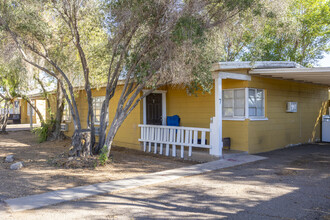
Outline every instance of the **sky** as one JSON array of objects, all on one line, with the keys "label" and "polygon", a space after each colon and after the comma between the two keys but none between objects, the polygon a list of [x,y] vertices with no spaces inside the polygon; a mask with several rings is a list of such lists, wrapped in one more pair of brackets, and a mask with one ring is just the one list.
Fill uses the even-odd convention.
[{"label": "sky", "polygon": [[324,67],[330,67],[330,54],[326,54],[324,58],[323,59],[319,61],[319,66]]}]

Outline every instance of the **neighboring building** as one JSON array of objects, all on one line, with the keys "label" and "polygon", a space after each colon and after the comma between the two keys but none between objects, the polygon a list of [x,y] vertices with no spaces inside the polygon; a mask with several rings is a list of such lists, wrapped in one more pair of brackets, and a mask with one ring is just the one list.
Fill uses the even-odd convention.
[{"label": "neighboring building", "polygon": [[[23,124],[27,124],[32,122],[34,124],[40,124],[40,120],[38,116],[34,110],[25,100],[21,100],[21,123]],[[30,97],[30,98],[34,106],[37,106],[38,109],[42,115],[44,119],[49,118],[49,112],[47,111],[47,107],[46,100],[39,94],[37,94]],[[30,120],[30,116],[32,115],[32,120]],[[56,101],[55,100],[54,105],[55,105]],[[54,106],[52,106],[52,107],[56,107]]]},{"label": "neighboring building", "polygon": [[7,111],[4,107],[4,103],[0,103],[0,115],[5,115],[3,114],[9,113],[8,122],[9,123],[20,124],[21,122],[21,117],[20,106],[21,100],[17,99],[18,100],[15,100],[11,103],[9,108],[8,109],[8,113]]},{"label": "neighboring building", "polygon": [[[268,151],[291,145],[316,141],[320,140],[320,118],[327,111],[330,81],[330,68],[299,68],[294,62],[256,62],[252,64],[248,62],[222,62],[214,65],[214,85],[211,94],[199,92],[197,96],[187,94],[186,89],[182,86],[169,85],[161,88],[145,98],[132,112],[127,118],[119,130],[114,141],[115,145],[137,149],[153,147],[155,144],[159,153],[161,145],[164,151],[168,154],[173,145],[179,147],[199,147],[210,148],[211,155],[222,156],[222,137],[229,137],[231,141],[231,149],[256,153]],[[86,117],[88,108],[85,91],[80,90],[77,100],[82,126],[86,128]],[[97,123],[99,119],[101,106],[105,93],[105,88],[92,91],[94,99],[94,109]],[[117,104],[122,86],[118,86],[116,94],[111,101],[109,110],[110,120],[114,117]],[[180,127],[172,127],[166,126],[166,116],[178,115],[181,119]],[[67,135],[73,135],[73,124],[66,109],[65,120],[68,125]],[[27,106],[22,106],[22,121],[29,124],[29,116],[25,110]]]}]

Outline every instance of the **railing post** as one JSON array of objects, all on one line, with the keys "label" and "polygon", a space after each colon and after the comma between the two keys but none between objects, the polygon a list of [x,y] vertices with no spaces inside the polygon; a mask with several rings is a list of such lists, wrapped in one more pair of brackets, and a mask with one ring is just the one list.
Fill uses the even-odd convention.
[{"label": "railing post", "polygon": [[[146,140],[146,135],[147,137],[146,132],[146,127],[141,127],[141,139]],[[143,141],[143,149],[145,153],[146,151],[146,141]]]},{"label": "railing post", "polygon": [[[211,146],[214,146],[214,135],[211,134],[211,132],[216,130],[212,124],[210,129],[205,128],[183,127],[164,126],[154,125],[138,125],[141,129],[141,135],[139,141],[143,142],[143,150],[149,152],[153,151],[155,153],[163,154],[165,149],[165,155],[168,156],[170,155],[176,157],[177,150],[177,146],[181,146],[181,158],[185,157],[184,156],[184,150],[186,146],[188,149],[188,156],[190,157],[192,154],[192,147],[207,148],[211,149]],[[210,143],[206,143],[206,138],[207,132],[210,132]],[[201,138],[199,143],[199,137]],[[157,149],[159,144],[159,150]],[[166,149],[163,148],[166,147]]]},{"label": "railing post", "polygon": [[[164,135],[164,132],[165,129],[164,128],[160,128],[160,140],[162,141],[166,140],[164,138],[165,133]],[[159,152],[162,156],[163,152],[163,143],[161,143],[160,146],[160,152]]]},{"label": "railing post", "polygon": [[179,132],[181,132],[180,139],[180,143],[182,144],[181,147],[181,158],[184,158],[184,144],[183,146],[184,140],[184,130],[183,129]]}]

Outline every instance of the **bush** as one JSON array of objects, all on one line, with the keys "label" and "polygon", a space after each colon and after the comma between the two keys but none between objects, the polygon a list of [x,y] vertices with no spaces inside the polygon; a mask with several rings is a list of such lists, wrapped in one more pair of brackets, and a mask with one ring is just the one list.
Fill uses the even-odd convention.
[{"label": "bush", "polygon": [[105,144],[101,150],[101,154],[100,152],[99,158],[98,158],[101,165],[104,166],[108,160],[107,153],[108,151],[106,146]]},{"label": "bush", "polygon": [[50,120],[48,121],[40,127],[35,128],[31,131],[38,137],[38,142],[41,143],[46,141],[49,135],[49,133],[50,133],[55,122],[54,120]]}]

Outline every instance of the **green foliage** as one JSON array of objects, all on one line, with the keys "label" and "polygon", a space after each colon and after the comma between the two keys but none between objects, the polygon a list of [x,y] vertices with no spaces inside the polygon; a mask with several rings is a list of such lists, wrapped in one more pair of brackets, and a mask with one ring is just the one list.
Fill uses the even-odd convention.
[{"label": "green foliage", "polygon": [[253,43],[250,44],[242,57],[243,60],[259,60],[290,61],[294,61],[304,66],[312,66],[317,64],[317,60],[322,59],[324,53],[330,52],[330,2],[327,0],[294,0],[290,6],[286,14],[279,18],[279,16],[270,15],[259,37],[256,38]]},{"label": "green foliage", "polygon": [[49,127],[47,126],[42,126],[40,127],[35,128],[31,131],[38,137],[38,142],[41,143],[46,141],[48,136],[48,131]]},{"label": "green foliage", "polygon": [[185,16],[180,18],[176,24],[172,33],[172,40],[178,44],[182,44],[184,41],[191,40],[193,44],[199,44],[204,42],[204,34],[205,28],[203,28],[203,24],[201,20],[195,17],[188,15]]},{"label": "green foliage", "polygon": [[[118,129],[131,111],[135,108],[140,100],[138,96],[146,88],[154,89],[167,84],[188,86],[191,93],[200,89],[209,92],[212,85],[211,64],[215,61],[209,52],[207,35],[212,35],[211,29],[224,25],[227,20],[251,7],[256,0],[245,0],[204,1],[197,0],[179,1],[139,0],[124,0],[108,1],[88,0],[84,1],[16,0],[0,1],[0,16],[4,18],[5,22],[0,22],[2,29],[20,50],[20,54],[42,72],[52,75],[60,75],[59,80],[64,81],[64,88],[70,90],[70,97],[75,104],[74,96],[72,87],[84,85],[90,87],[107,84],[107,101],[114,96],[119,80],[125,81],[120,99],[117,106],[116,115],[112,123],[108,123],[107,118],[101,118],[101,121],[114,127],[114,133],[107,133],[113,138]],[[36,131],[42,142],[46,139],[48,128],[44,127]],[[74,121],[76,129],[80,129],[79,112],[75,112],[77,116]],[[104,151],[99,158],[102,163],[106,162],[108,152]]]},{"label": "green foliage", "polygon": [[8,61],[4,61],[0,62],[0,90],[2,89],[7,91],[11,97],[16,97],[17,93],[20,88],[23,76],[25,72],[25,70],[21,63],[21,61],[19,58],[15,58]]},{"label": "green foliage", "polygon": [[228,21],[222,30],[217,30],[217,33],[211,37],[210,53],[214,54],[218,61],[236,61],[240,60],[245,61],[293,61],[305,66],[310,66],[317,65],[318,60],[322,59],[325,53],[330,53],[330,4],[329,0],[280,0],[274,1],[268,0],[256,1],[257,6],[247,10],[238,14]]},{"label": "green foliage", "polygon": [[101,152],[98,159],[101,165],[104,166],[108,160],[108,155],[107,157],[108,151],[108,150],[107,146],[103,146],[103,149],[102,147]]},{"label": "green foliage", "polygon": [[38,142],[41,143],[47,141],[47,139],[55,123],[55,120],[48,120],[47,122],[40,127],[35,128],[31,131],[38,137]]}]

